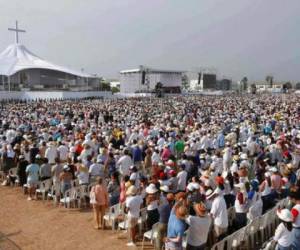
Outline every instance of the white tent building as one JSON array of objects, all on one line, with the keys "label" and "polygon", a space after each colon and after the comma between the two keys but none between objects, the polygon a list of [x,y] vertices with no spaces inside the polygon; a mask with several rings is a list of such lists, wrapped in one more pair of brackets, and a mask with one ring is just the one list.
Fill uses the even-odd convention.
[{"label": "white tent building", "polygon": [[150,92],[154,90],[157,83],[160,82],[163,86],[164,91],[168,93],[176,93],[180,92],[181,87],[182,83],[182,71],[164,70],[155,69],[142,66],[136,69],[126,70],[120,71],[120,93],[135,93]]},{"label": "white tent building", "polygon": [[7,47],[0,55],[0,88],[3,90],[20,89],[24,88],[35,89],[63,89],[86,90],[92,89],[94,85],[98,84],[99,82],[97,78],[91,75],[81,72],[69,69],[65,67],[59,66],[44,60],[28,50],[23,44],[15,43]]}]

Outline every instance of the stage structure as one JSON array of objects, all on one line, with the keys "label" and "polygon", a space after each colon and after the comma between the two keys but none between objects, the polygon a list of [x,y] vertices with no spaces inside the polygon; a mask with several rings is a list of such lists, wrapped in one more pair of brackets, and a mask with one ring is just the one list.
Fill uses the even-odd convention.
[{"label": "stage structure", "polygon": [[183,71],[165,70],[155,69],[143,66],[136,69],[126,70],[120,71],[120,93],[146,93],[155,92],[155,89],[158,83],[162,85],[162,89],[164,93],[180,93],[181,91],[182,79],[182,75]]},{"label": "stage structure", "polygon": [[42,90],[49,91],[47,90],[82,91],[100,90],[100,79],[95,75],[87,74],[82,71],[71,70],[71,69],[51,63],[34,54],[23,45],[19,43],[19,33],[25,33],[25,30],[19,29],[17,20],[15,28],[10,28],[7,30],[15,32],[15,43],[8,46],[0,55],[0,90],[10,91],[13,90],[22,91],[33,90]]}]

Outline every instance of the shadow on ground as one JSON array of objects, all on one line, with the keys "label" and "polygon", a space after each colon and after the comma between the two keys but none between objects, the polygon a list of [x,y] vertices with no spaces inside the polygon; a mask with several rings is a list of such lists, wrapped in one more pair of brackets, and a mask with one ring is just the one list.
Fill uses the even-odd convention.
[{"label": "shadow on ground", "polygon": [[16,232],[8,234],[4,235],[6,234],[0,232],[0,250],[21,250],[21,247],[20,247],[15,243],[11,240],[8,238],[11,236],[13,236],[21,233],[21,231],[17,231],[19,232]]}]

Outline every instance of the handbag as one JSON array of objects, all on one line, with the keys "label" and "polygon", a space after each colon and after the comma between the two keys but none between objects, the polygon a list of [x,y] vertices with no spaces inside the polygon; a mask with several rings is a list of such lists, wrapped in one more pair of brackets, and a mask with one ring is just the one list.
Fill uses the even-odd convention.
[{"label": "handbag", "polygon": [[94,187],[93,187],[90,193],[90,204],[96,204],[97,203],[96,198],[95,190]]}]

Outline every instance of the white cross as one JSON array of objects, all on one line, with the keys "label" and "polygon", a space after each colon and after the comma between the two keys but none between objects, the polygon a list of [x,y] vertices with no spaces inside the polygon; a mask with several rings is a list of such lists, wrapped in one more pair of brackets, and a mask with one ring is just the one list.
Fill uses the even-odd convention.
[{"label": "white cross", "polygon": [[19,34],[17,33],[21,32],[19,33],[24,33],[27,31],[19,29],[18,28],[18,21],[16,21],[16,28],[8,28],[9,31],[13,31],[16,32],[15,41],[18,45],[19,41]]}]

